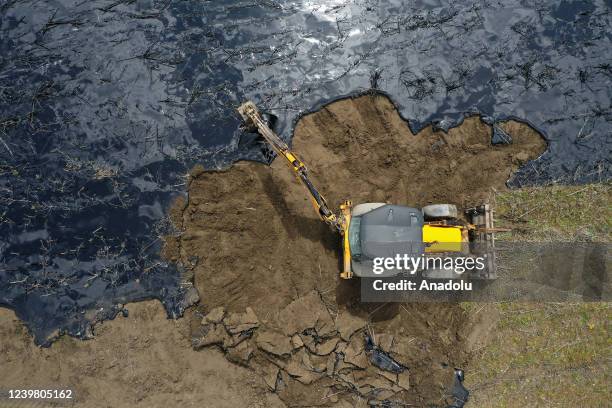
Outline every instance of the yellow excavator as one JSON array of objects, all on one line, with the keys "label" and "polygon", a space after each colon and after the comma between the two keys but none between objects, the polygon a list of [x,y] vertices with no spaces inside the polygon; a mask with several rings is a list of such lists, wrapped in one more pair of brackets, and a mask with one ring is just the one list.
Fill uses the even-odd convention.
[{"label": "yellow excavator", "polygon": [[[285,159],[309,194],[313,205],[320,218],[338,232],[342,236],[343,269],[339,276],[344,279],[349,279],[356,275],[361,277],[372,276],[373,259],[406,254],[413,256],[420,256],[424,254],[466,254],[481,253],[483,248],[492,248],[494,243],[494,232],[492,210],[488,204],[483,205],[466,210],[466,220],[459,218],[456,206],[449,204],[436,204],[426,206],[420,209],[384,203],[365,203],[354,206],[350,200],[342,201],[338,215],[330,209],[325,199],[318,191],[310,180],[307,167],[280,137],[267,125],[253,101],[246,101],[238,109],[245,126],[257,131],[277,154]],[[491,279],[495,277],[495,258],[489,254],[485,269],[480,272],[480,278]],[[453,271],[441,270],[427,270],[430,278],[453,278]]]}]

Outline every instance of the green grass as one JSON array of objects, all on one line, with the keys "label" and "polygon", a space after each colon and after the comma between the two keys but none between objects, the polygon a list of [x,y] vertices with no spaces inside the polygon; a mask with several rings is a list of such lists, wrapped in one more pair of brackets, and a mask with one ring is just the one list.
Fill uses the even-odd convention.
[{"label": "green grass", "polygon": [[479,407],[573,407],[586,406],[593,407],[608,406],[610,393],[609,374],[612,345],[609,323],[612,318],[612,312],[610,303],[554,304],[545,304],[506,303],[498,305],[501,315],[496,334],[491,343],[476,356],[469,368],[467,384],[472,391],[472,406]]},{"label": "green grass", "polygon": [[554,240],[581,241],[588,240],[610,242],[610,238],[612,222],[612,209],[611,202],[612,194],[611,183],[605,184],[593,184],[578,186],[566,186],[534,187],[510,191],[496,194],[495,199],[496,220],[499,227],[508,227],[513,229],[512,233],[499,233],[499,239],[522,240]]},{"label": "green grass", "polygon": [[[612,316],[612,303],[496,303],[499,314],[499,322],[488,345],[477,351],[466,373],[466,385],[472,392],[469,407],[487,408],[522,407],[609,407],[612,392],[610,374],[612,354],[612,338],[610,331]],[[612,219],[609,184],[595,184],[583,186],[556,186],[524,189],[501,193],[496,196],[497,225],[513,228],[512,232],[499,235],[498,239],[525,241],[552,240],[610,242],[610,223]],[[469,314],[479,309],[476,304],[464,304],[465,309]]]}]

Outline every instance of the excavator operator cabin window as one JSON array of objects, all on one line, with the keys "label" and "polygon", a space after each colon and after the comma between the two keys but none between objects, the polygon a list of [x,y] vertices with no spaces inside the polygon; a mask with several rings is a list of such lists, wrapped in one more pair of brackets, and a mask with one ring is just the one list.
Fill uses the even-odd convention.
[{"label": "excavator operator cabin window", "polygon": [[349,230],[349,245],[350,249],[351,257],[356,260],[360,260],[361,258],[360,230],[361,217],[352,217],[350,221]]}]

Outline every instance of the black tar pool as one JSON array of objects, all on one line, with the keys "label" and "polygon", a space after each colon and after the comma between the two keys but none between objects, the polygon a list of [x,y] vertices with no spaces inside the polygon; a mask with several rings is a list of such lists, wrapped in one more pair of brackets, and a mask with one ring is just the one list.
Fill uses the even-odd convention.
[{"label": "black tar pool", "polygon": [[[179,316],[190,301],[184,300],[190,285],[179,268],[159,258],[160,236],[171,231],[166,212],[172,198],[185,193],[185,173],[197,162],[209,168],[225,167],[240,159],[267,160],[260,145],[247,136],[242,139],[235,107],[248,98],[278,117],[276,129],[287,141],[299,116],[337,98],[375,90],[388,94],[415,131],[432,122],[442,130],[458,125],[466,115],[479,114],[490,124],[513,117],[531,124],[547,138],[550,146],[542,157],[524,166],[509,182],[511,186],[554,182],[577,183],[610,179],[611,135],[611,1],[486,0],[456,1],[331,0],[297,1],[59,0],[50,1],[4,0],[0,2],[0,305],[14,309],[42,345],[61,332],[87,337],[93,321],[114,317],[126,302],[154,298],[162,300],[170,316]],[[495,130],[494,139],[503,140],[505,135]]]}]

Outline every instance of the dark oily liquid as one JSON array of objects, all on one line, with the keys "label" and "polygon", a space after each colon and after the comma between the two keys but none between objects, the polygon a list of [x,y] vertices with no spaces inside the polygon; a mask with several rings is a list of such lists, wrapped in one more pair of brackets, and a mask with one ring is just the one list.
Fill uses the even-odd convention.
[{"label": "dark oily liquid", "polygon": [[522,167],[509,183],[513,186],[551,182],[584,182],[610,178],[610,9],[605,1],[407,2],[365,1],[221,2],[137,1],[34,2],[9,0],[0,4],[0,303],[17,311],[41,344],[59,329],[80,336],[87,335],[90,321],[115,316],[118,304],[151,297],[162,300],[171,316],[180,316],[185,305],[180,270],[159,258],[160,236],[168,232],[167,208],[173,197],[184,192],[184,173],[197,162],[209,168],[224,167],[239,159],[267,160],[258,145],[241,141],[236,106],[248,98],[279,118],[275,129],[287,140],[299,116],[335,99],[375,89],[389,95],[415,132],[430,122],[445,130],[460,123],[466,115],[479,114],[490,124],[513,117],[529,123],[545,135],[550,145],[543,157]]}]

